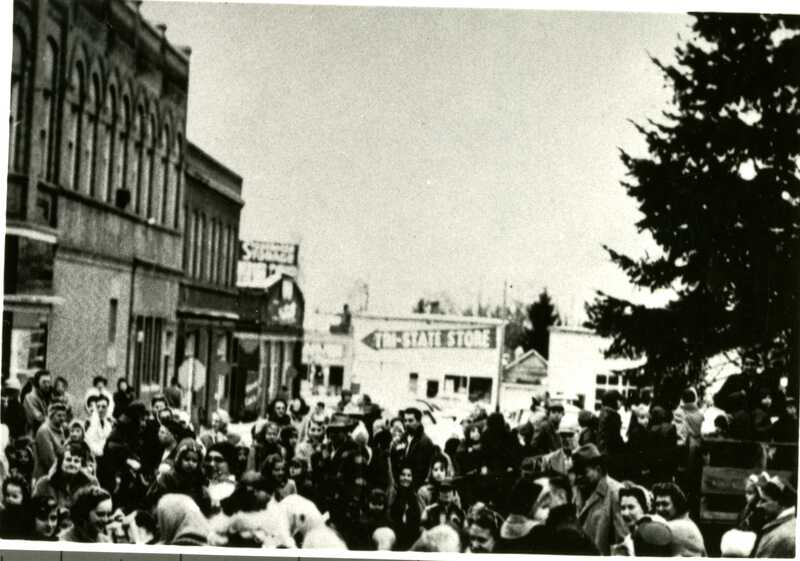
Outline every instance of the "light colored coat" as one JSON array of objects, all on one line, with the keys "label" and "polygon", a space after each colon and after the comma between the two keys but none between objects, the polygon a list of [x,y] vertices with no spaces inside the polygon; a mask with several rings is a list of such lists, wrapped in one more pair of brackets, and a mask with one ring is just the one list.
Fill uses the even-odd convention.
[{"label": "light colored coat", "polygon": [[786,509],[778,515],[778,517],[764,526],[760,537],[757,542],[756,549],[754,557],[761,558],[795,558],[796,520],[794,509]]},{"label": "light colored coat", "polygon": [[622,518],[619,506],[619,497],[620,483],[608,476],[604,476],[598,483],[594,491],[585,500],[576,492],[576,503],[578,514],[578,523],[603,555],[610,555],[611,545],[621,542],[628,531]]}]

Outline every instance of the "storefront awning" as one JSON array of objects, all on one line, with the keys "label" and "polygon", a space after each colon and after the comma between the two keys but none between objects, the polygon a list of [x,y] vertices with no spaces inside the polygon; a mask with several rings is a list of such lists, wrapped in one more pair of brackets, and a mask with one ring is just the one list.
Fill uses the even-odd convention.
[{"label": "storefront awning", "polygon": [[176,312],[180,315],[189,315],[197,317],[200,317],[238,321],[240,316],[237,313],[228,311],[194,307],[179,307]]}]

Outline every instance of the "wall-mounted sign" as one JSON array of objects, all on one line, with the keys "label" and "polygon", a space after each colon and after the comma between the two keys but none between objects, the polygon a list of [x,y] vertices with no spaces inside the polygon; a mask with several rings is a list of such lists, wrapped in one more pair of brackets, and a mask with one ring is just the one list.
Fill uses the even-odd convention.
[{"label": "wall-mounted sign", "polygon": [[364,344],[376,350],[421,349],[494,349],[496,345],[496,328],[445,329],[388,331],[374,331],[361,340]]},{"label": "wall-mounted sign", "polygon": [[275,242],[249,241],[240,241],[240,260],[245,262],[266,263],[270,263],[294,266],[298,265],[299,244],[295,244]]}]

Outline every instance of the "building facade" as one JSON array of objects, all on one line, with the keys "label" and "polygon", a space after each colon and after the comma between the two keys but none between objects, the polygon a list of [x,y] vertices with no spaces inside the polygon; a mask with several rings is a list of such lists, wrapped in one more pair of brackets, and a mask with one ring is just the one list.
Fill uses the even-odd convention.
[{"label": "building facade", "polygon": [[343,386],[371,396],[375,402],[388,406],[414,398],[429,399],[458,406],[481,402],[493,410],[498,404],[500,385],[504,322],[496,319],[429,314],[389,315],[361,313],[352,315],[352,330],[353,346],[352,367],[343,380]]},{"label": "building facade", "polygon": [[301,382],[299,372],[302,351],[305,304],[304,296],[295,278],[290,275],[278,273],[264,280],[260,287],[238,287],[238,320],[236,326],[235,367],[232,380],[231,399],[231,414],[234,419],[249,420],[265,413],[269,402],[279,395],[285,398],[298,395]]},{"label": "building facade", "polygon": [[184,275],[179,287],[177,312],[178,326],[175,364],[179,381],[186,392],[193,418],[205,423],[215,409],[230,407],[230,397],[235,325],[239,317],[235,282],[240,216],[244,202],[241,197],[242,178],[188,141],[186,145],[184,215],[182,266]]},{"label": "building facade", "polygon": [[531,349],[504,366],[501,384],[500,403],[502,411],[511,411],[530,407],[532,397],[543,400],[547,392],[546,384],[547,380],[548,362],[535,349]]},{"label": "building facade", "polygon": [[126,376],[144,397],[160,390],[171,367],[177,326],[176,315],[182,260],[184,138],[188,89],[189,52],[168,42],[165,27],[152,25],[142,18],[135,4],[127,1],[15,0],[14,7],[7,199],[3,347],[3,375],[25,378],[38,368],[47,367],[67,378],[75,395],[82,395],[95,375],[105,375],[112,382]]},{"label": "building facade", "polygon": [[623,371],[641,366],[645,360],[635,361],[623,359],[608,359],[604,355],[611,341],[585,328],[562,326],[551,326],[549,339],[547,389],[552,394],[559,393],[582,402],[585,409],[592,411],[599,409],[603,395],[609,390],[617,390],[625,399],[634,388],[623,375]]}]

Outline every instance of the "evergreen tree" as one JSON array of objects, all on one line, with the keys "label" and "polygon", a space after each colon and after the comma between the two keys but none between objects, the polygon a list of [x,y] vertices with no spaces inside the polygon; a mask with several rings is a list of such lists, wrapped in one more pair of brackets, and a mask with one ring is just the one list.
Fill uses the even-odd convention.
[{"label": "evergreen tree", "polygon": [[647,374],[697,378],[706,359],[733,348],[758,357],[766,369],[796,373],[799,270],[800,144],[800,20],[797,16],[734,14],[693,14],[692,37],[675,49],[676,63],[667,65],[653,58],[674,93],[672,105],[659,120],[636,126],[647,142],[648,156],[636,158],[623,150],[620,155],[630,178],[622,183],[629,195],[637,199],[642,216],[637,230],[649,232],[661,250],[659,255],[636,259],[606,248],[613,262],[622,268],[634,285],[651,290],[670,288],[677,295],[665,307],[647,307],[602,293],[587,307],[588,327],[614,339],[608,354],[626,357],[647,356]]},{"label": "evergreen tree", "polygon": [[549,355],[549,327],[560,324],[560,318],[552,299],[545,288],[539,295],[538,300],[528,307],[527,312],[530,328],[526,334],[526,339],[522,346],[524,350],[534,349],[546,359]]}]

